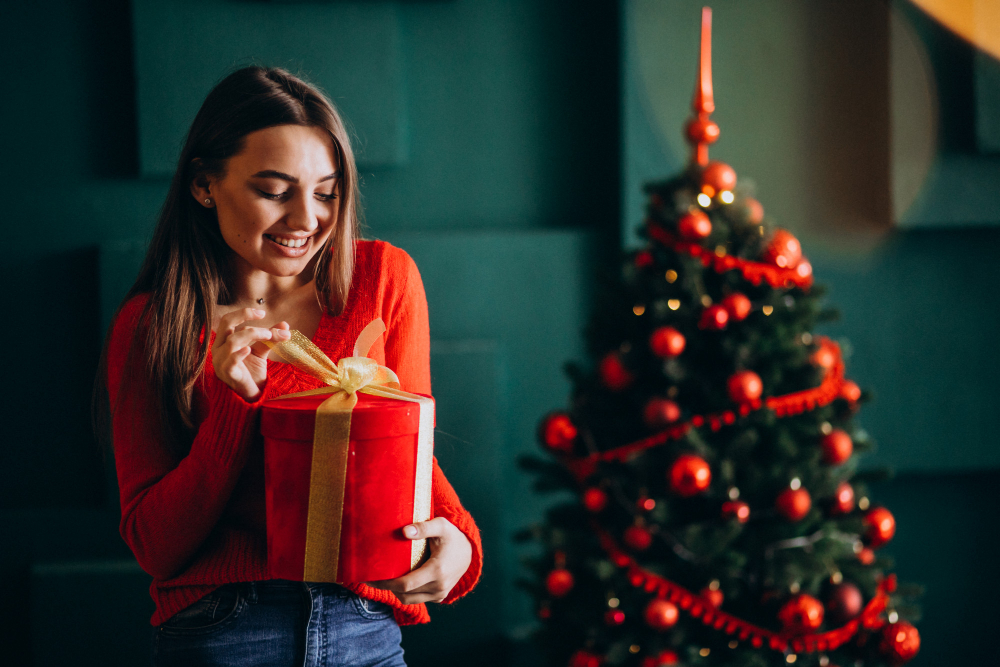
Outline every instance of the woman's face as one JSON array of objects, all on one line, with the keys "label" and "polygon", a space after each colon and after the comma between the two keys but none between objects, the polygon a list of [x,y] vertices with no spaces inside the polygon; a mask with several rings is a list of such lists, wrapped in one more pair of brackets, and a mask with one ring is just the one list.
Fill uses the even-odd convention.
[{"label": "woman's face", "polygon": [[259,130],[246,136],[243,150],[228,160],[225,178],[209,178],[208,188],[191,188],[202,205],[216,208],[221,234],[234,252],[252,268],[277,276],[295,276],[303,273],[335,228],[338,215],[341,177],[331,137],[323,130],[315,127],[283,125]]}]

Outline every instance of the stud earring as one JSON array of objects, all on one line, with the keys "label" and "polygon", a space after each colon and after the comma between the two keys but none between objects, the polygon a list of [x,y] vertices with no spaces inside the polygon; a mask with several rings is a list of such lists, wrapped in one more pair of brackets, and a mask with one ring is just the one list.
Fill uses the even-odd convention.
[{"label": "stud earring", "polygon": [[203,202],[207,205],[211,205],[212,201],[211,199],[207,198]]}]

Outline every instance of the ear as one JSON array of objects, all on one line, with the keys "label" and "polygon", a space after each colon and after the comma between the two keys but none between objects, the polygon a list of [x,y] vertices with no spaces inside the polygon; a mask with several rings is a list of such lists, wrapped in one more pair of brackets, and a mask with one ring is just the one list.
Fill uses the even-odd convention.
[{"label": "ear", "polygon": [[199,171],[201,164],[201,160],[196,158],[191,162],[193,170],[197,174],[192,180],[190,184],[190,191],[195,200],[202,206],[206,208],[214,208],[216,203],[211,191],[212,187],[211,179],[205,174]]}]

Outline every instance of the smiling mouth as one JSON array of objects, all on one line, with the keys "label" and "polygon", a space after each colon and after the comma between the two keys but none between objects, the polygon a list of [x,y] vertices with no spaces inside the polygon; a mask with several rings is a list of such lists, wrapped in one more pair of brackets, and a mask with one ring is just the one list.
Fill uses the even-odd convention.
[{"label": "smiling mouth", "polygon": [[295,249],[304,247],[309,241],[310,237],[294,239],[290,238],[273,236],[274,235],[264,234],[264,237],[273,242],[284,247]]}]

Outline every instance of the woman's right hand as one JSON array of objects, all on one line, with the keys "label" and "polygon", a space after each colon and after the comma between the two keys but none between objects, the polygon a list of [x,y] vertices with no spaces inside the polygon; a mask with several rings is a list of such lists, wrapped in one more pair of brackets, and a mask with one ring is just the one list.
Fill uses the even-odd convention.
[{"label": "woman's right hand", "polygon": [[267,377],[267,358],[270,348],[262,342],[267,340],[282,341],[290,339],[289,325],[284,321],[271,328],[244,326],[245,322],[262,319],[266,311],[248,308],[228,313],[220,318],[212,351],[213,366],[217,377],[246,401],[254,403],[260,396]]}]

